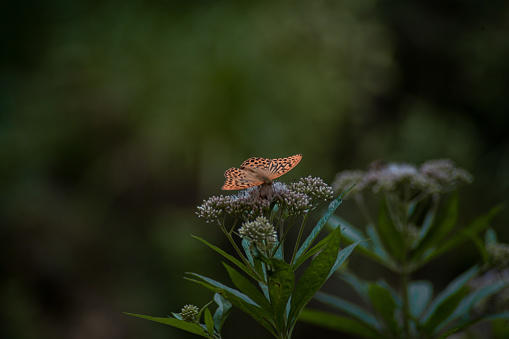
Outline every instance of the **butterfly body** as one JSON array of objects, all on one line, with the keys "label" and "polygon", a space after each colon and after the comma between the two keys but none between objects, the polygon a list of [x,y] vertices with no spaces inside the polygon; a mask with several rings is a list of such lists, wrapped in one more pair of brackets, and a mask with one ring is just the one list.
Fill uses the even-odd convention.
[{"label": "butterfly body", "polygon": [[241,164],[240,168],[231,168],[226,171],[225,174],[226,181],[222,188],[224,190],[237,190],[262,185],[271,185],[274,179],[288,172],[300,162],[303,155],[299,154],[290,157],[273,159],[254,157],[248,159]]}]

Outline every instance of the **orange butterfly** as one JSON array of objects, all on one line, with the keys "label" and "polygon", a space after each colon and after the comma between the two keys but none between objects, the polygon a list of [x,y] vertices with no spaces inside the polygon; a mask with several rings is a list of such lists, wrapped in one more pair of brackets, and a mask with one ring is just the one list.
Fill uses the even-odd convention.
[{"label": "orange butterfly", "polygon": [[250,158],[243,162],[239,168],[230,168],[224,173],[226,180],[222,188],[224,190],[238,190],[265,184],[270,185],[274,179],[279,177],[288,172],[298,164],[302,158],[301,154],[296,155],[284,158],[271,159],[256,157]]}]

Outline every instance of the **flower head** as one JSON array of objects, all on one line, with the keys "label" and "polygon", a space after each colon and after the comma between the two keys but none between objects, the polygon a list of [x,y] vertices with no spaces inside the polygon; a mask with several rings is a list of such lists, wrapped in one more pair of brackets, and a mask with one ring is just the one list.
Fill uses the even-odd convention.
[{"label": "flower head", "polygon": [[307,195],[303,193],[297,192],[292,190],[288,190],[281,200],[282,204],[283,204],[283,208],[286,208],[288,215],[297,215],[301,214],[305,212],[313,207],[312,203],[312,199]]},{"label": "flower head", "polygon": [[180,314],[181,314],[183,320],[187,322],[194,322],[197,320],[196,318],[199,312],[199,308],[196,306],[189,304],[183,307]]},{"label": "flower head", "polygon": [[231,196],[226,196],[220,195],[222,196],[214,196],[208,199],[203,201],[203,204],[197,207],[198,211],[196,212],[200,218],[204,218],[207,223],[221,222],[220,220],[226,211],[227,207],[231,204]]},{"label": "flower head", "polygon": [[338,192],[346,189],[355,183],[357,184],[352,193],[358,193],[364,190],[370,190],[374,193],[401,191],[403,189],[409,189],[416,193],[428,194],[437,193],[445,193],[455,188],[463,183],[470,183],[473,177],[466,170],[456,167],[452,161],[445,159],[427,161],[419,167],[411,164],[403,163],[393,163],[377,162],[371,165],[368,171],[345,171],[338,173],[333,184],[334,189]]},{"label": "flower head", "polygon": [[254,221],[246,222],[238,229],[239,235],[243,238],[247,238],[256,244],[257,247],[263,251],[267,249],[271,249],[276,244],[277,240],[277,234],[273,226],[268,219],[262,216],[258,216]]},{"label": "flower head", "polygon": [[467,171],[461,168],[456,167],[452,161],[448,159],[437,159],[428,161],[422,164],[419,171],[429,178],[435,181],[439,191],[445,191],[456,188],[460,184],[471,183],[473,180],[473,176]]},{"label": "flower head", "polygon": [[340,193],[346,190],[355,184],[357,185],[351,189],[350,194],[354,194],[359,192],[363,190],[364,186],[363,185],[363,181],[365,172],[361,170],[347,170],[340,172],[336,175],[335,179],[332,184],[333,190],[338,193]]},{"label": "flower head", "polygon": [[321,178],[309,176],[305,178],[301,178],[298,182],[290,184],[289,187],[292,191],[305,194],[313,199],[313,201],[322,202],[333,198],[333,189],[329,185],[325,184]]},{"label": "flower head", "polygon": [[203,201],[202,205],[198,206],[197,215],[202,218],[208,223],[217,223],[222,224],[226,215],[246,221],[251,221],[262,215],[269,216],[273,211],[274,205],[279,205],[280,210],[284,210],[284,215],[299,215],[309,210],[319,203],[324,201],[333,197],[333,191],[331,187],[324,183],[322,179],[309,176],[295,183],[287,185],[281,182],[275,182],[271,185],[263,185],[252,187],[239,191],[237,194],[225,196],[215,196]]}]

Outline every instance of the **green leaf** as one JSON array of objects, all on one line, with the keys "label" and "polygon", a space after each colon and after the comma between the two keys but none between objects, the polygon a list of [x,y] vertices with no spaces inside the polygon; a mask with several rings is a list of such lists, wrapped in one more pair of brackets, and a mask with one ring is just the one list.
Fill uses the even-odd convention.
[{"label": "green leaf", "polygon": [[419,235],[415,240],[412,245],[412,249],[416,249],[427,235],[431,228],[435,223],[438,206],[439,198],[435,195],[431,196],[432,205],[427,212],[421,225]]},{"label": "green leaf", "polygon": [[205,331],[199,324],[186,322],[186,321],[173,318],[154,317],[129,313],[125,313],[125,314],[157,322],[175,327],[200,336],[210,338],[210,337]]},{"label": "green leaf", "polygon": [[438,294],[426,310],[422,318],[422,322],[427,322],[434,312],[435,313],[439,305],[443,303],[449,296],[455,293],[463,286],[474,276],[478,273],[479,267],[476,265],[471,268],[453,280],[443,291]]},{"label": "green leaf", "polygon": [[317,237],[324,226],[328,221],[331,216],[342,202],[342,197],[352,189],[356,185],[354,185],[345,191],[339,196],[332,201],[329,205],[328,210],[322,217],[301,246],[298,251],[295,257],[294,262],[298,261],[298,260],[311,246]]},{"label": "green leaf", "polygon": [[207,328],[207,330],[210,336],[213,336],[214,332],[214,321],[211,313],[209,309],[207,308],[205,309],[204,318],[205,324]]},{"label": "green leaf", "polygon": [[380,334],[374,329],[364,323],[351,318],[335,315],[321,311],[305,309],[301,313],[299,319],[300,320],[340,332],[350,333],[356,336],[369,339],[384,339],[385,337]]},{"label": "green leaf", "polygon": [[192,281],[205,287],[217,293],[218,293],[235,306],[254,319],[274,334],[274,329],[273,324],[269,321],[270,315],[247,296],[240,292],[211,279],[194,273],[187,273],[201,280],[190,279],[192,278],[186,278],[187,280]]},{"label": "green leaf", "polygon": [[368,295],[369,286],[368,282],[355,276],[355,274],[348,270],[344,271],[344,270],[339,274],[336,275],[342,280],[349,284],[362,298],[365,302],[369,303],[369,293]]},{"label": "green leaf", "polygon": [[232,281],[237,288],[251,299],[258,305],[265,309],[267,311],[271,312],[271,307],[269,302],[265,296],[261,294],[255,285],[253,284],[246,278],[230,266],[223,262],[223,266],[224,265]]},{"label": "green leaf", "polygon": [[466,286],[462,286],[454,292],[449,294],[440,304],[438,304],[435,310],[428,319],[423,325],[424,330],[428,333],[434,333],[438,332],[439,325],[451,315],[457,307],[461,301],[469,292],[469,288]]},{"label": "green leaf", "polygon": [[370,254],[368,256],[379,262],[380,264],[393,271],[398,271],[398,265],[395,261],[395,259],[388,254],[383,245],[378,233],[373,225],[368,225],[366,230],[367,234],[370,238],[372,245],[370,250]]},{"label": "green leaf", "polygon": [[215,312],[213,317],[214,321],[214,325],[219,334],[220,333],[225,322],[232,309],[232,304],[222,297],[219,293],[215,293],[214,296],[214,300],[218,306]]},{"label": "green leaf", "polygon": [[405,246],[404,242],[404,238],[399,230],[394,223],[394,221],[389,217],[388,210],[387,202],[384,198],[381,202],[381,205],[379,209],[378,222],[378,234],[383,242],[385,249],[386,247],[395,259],[401,260],[405,255],[404,251]]},{"label": "green leaf", "polygon": [[492,219],[502,210],[503,206],[504,205],[500,204],[491,209],[489,212],[477,218],[468,226],[464,229],[460,231],[452,237],[446,241],[436,249],[423,258],[421,265],[442,254],[447,251],[448,251],[466,241],[473,234],[477,234],[482,231],[488,227]]},{"label": "green leaf", "polygon": [[270,303],[271,303],[275,321],[278,327],[280,333],[284,333],[287,331],[286,326],[286,308],[294,287],[295,281],[295,276],[290,265],[284,261],[273,258],[271,266],[267,273],[268,275],[268,284],[270,299]]},{"label": "green leaf", "polygon": [[205,240],[199,237],[195,236],[192,235],[192,237],[202,242],[215,251],[223,256],[229,260],[246,273],[255,279],[257,279],[256,275],[253,272],[253,271],[233,256],[227,253],[218,247],[213,245],[209,243]]},{"label": "green leaf", "polygon": [[317,292],[314,298],[319,301],[335,308],[346,313],[347,314],[373,328],[379,328],[379,324],[375,317],[362,308],[355,304],[346,300],[337,297],[321,292]]},{"label": "green leaf", "polygon": [[329,240],[330,234],[329,235],[320,241],[303,255],[296,261],[293,263],[292,267],[294,271],[309,258],[313,256],[313,255],[317,253],[325,247]]},{"label": "green leaf", "polygon": [[[327,227],[332,230],[341,227],[342,233],[342,240],[348,245],[361,240],[366,240],[367,236],[359,229],[352,225],[350,223],[343,219],[332,214],[327,223]],[[375,252],[373,245],[370,246],[371,242],[362,242],[358,244],[357,251],[358,251],[365,256],[381,264],[391,268],[396,266],[391,260],[387,254],[384,249],[384,253]]]},{"label": "green leaf", "polygon": [[350,255],[354,249],[359,243],[361,241],[357,241],[356,243],[350,245],[342,250],[338,253],[337,258],[331,270],[327,279],[337,270]]},{"label": "green leaf", "polygon": [[505,288],[509,285],[509,281],[498,280],[493,283],[476,290],[463,299],[453,313],[444,321],[437,328],[438,332],[439,331],[450,323],[461,317],[465,318],[463,322],[471,321],[468,316],[476,305],[483,300],[491,296]]},{"label": "green leaf", "polygon": [[397,304],[392,295],[391,291],[381,286],[377,283],[369,284],[368,293],[371,303],[373,307],[379,314],[383,318],[388,329],[392,334],[398,335],[399,330],[398,325],[395,318],[395,312],[397,308]]},{"label": "green leaf", "polygon": [[433,292],[433,286],[430,282],[426,281],[414,281],[409,284],[408,290],[409,300],[411,300],[410,307],[410,311],[411,315],[415,318],[419,318],[429,303],[431,299]]},{"label": "green leaf", "polygon": [[297,283],[292,297],[289,318],[291,326],[295,322],[301,311],[309,301],[325,282],[329,276],[330,272],[334,265],[338,256],[340,245],[341,230],[339,228],[330,233],[333,234],[328,243],[322,251],[314,258]]},{"label": "green leaf", "polygon": [[327,227],[331,230],[335,230],[338,226],[342,228],[342,232],[343,238],[348,240],[351,243],[361,240],[365,239],[366,237],[363,232],[344,219],[335,215],[331,215],[327,223]]},{"label": "green leaf", "polygon": [[458,205],[459,205],[457,192],[453,192],[449,198],[445,203],[435,223],[431,226],[429,230],[416,248],[412,253],[412,260],[419,260],[427,251],[438,246],[441,241],[451,232],[457,222],[458,214]]}]

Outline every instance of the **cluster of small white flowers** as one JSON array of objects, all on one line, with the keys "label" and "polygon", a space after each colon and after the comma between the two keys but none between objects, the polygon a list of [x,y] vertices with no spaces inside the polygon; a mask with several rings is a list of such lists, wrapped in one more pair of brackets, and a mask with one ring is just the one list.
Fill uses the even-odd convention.
[{"label": "cluster of small white flowers", "polygon": [[340,172],[336,175],[335,179],[332,184],[333,190],[338,193],[341,193],[354,185],[355,185],[350,192],[350,194],[354,194],[363,190],[364,186],[363,179],[364,181],[365,172],[361,170],[347,170]]},{"label": "cluster of small white flowers", "polygon": [[261,215],[265,209],[267,209],[270,205],[270,200],[262,198],[260,194],[260,187],[253,187],[246,190],[241,191],[236,195],[231,196],[230,203],[226,209],[226,213],[227,213],[235,217],[240,217],[246,219],[250,216],[255,215]]},{"label": "cluster of small white flowers", "polygon": [[207,223],[212,223],[219,222],[221,218],[226,210],[227,206],[230,206],[231,196],[225,196],[221,195],[219,196],[214,196],[208,199],[203,201],[203,204],[197,207],[198,211],[196,213],[200,218],[204,218]]},{"label": "cluster of small white flowers", "polygon": [[372,187],[373,192],[377,193],[381,191],[393,191],[399,188],[401,184],[409,184],[411,188],[425,190],[429,183],[427,179],[423,174],[419,172],[416,166],[404,163],[400,164],[394,163],[390,163],[380,169],[377,169],[368,171],[364,179],[365,181],[364,185],[367,186]]},{"label": "cluster of small white flowers", "polygon": [[245,237],[249,239],[255,243],[259,248],[263,249],[266,247],[270,249],[277,241],[277,234],[273,226],[268,219],[262,216],[259,216],[253,221],[243,223],[242,227],[238,231],[241,237]]},{"label": "cluster of small white flowers", "polygon": [[183,320],[187,322],[194,322],[199,312],[199,308],[196,306],[189,304],[183,307],[180,314],[181,314]]},{"label": "cluster of small white flowers", "polygon": [[440,191],[444,191],[453,189],[459,185],[473,182],[473,176],[467,171],[461,168],[456,167],[452,161],[448,159],[437,159],[428,161],[422,164],[419,171],[436,182],[437,188]]},{"label": "cluster of small white flowers", "polygon": [[307,195],[317,202],[321,202],[332,199],[334,193],[332,187],[324,183],[324,182],[321,178],[309,176],[305,178],[301,178],[298,182],[293,183],[289,185],[290,190]]},{"label": "cluster of small white flowers", "polygon": [[235,218],[240,218],[244,220],[252,220],[270,210],[271,204],[276,203],[281,204],[288,214],[293,215],[298,215],[312,208],[315,203],[317,204],[333,197],[333,191],[331,187],[324,183],[322,179],[309,176],[295,183],[289,185],[279,182],[275,182],[271,185],[265,185],[253,187],[241,191],[237,194],[226,196],[215,196],[203,201],[202,205],[198,206],[197,215],[208,223],[221,223],[225,215],[229,215]]},{"label": "cluster of small white flowers", "polygon": [[352,193],[360,192],[368,189],[375,193],[396,191],[406,186],[413,190],[426,193],[444,193],[449,191],[464,183],[468,183],[472,182],[472,176],[466,170],[456,167],[452,161],[445,159],[426,161],[419,167],[411,164],[403,163],[387,163],[379,162],[371,166],[368,171],[352,170],[345,171],[338,173],[333,183],[334,191],[339,192],[343,191],[357,183]]},{"label": "cluster of small white flowers", "polygon": [[284,195],[282,200],[286,208],[289,215],[297,215],[302,213],[312,208],[312,199],[308,195],[291,190],[290,190]]}]

